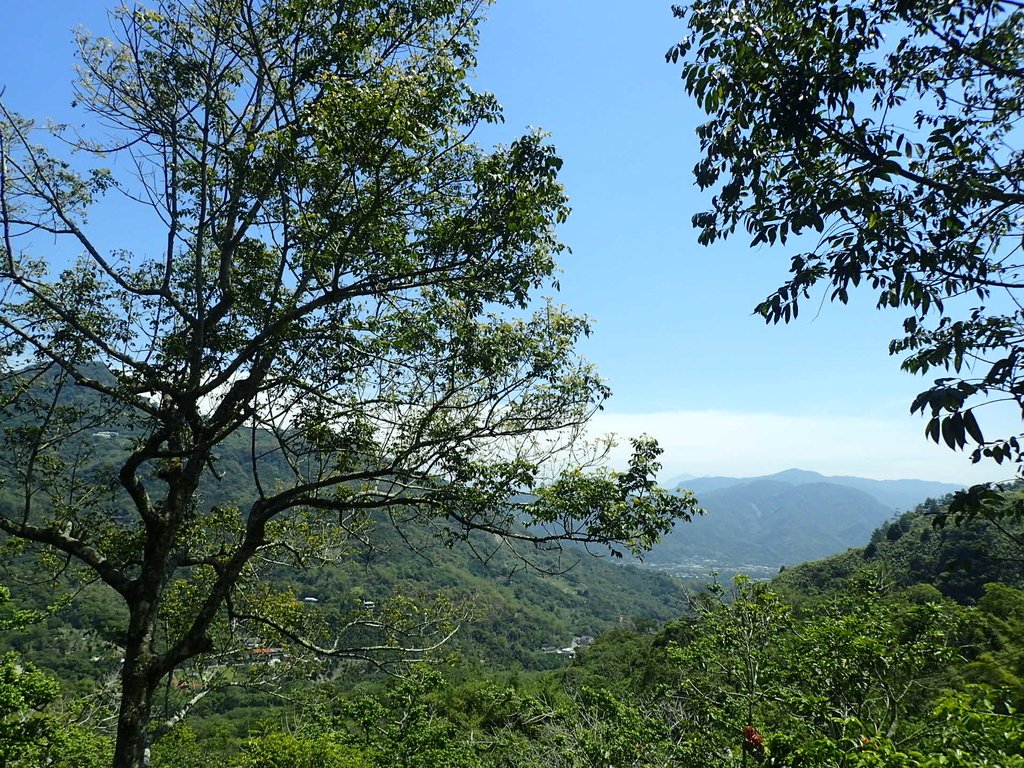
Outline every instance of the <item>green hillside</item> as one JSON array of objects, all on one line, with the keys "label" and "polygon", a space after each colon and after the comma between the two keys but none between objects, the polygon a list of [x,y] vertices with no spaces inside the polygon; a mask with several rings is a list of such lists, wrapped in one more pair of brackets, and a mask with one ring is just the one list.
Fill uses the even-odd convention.
[{"label": "green hillside", "polygon": [[773,574],[781,565],[790,565],[832,554],[862,543],[877,526],[893,514],[892,510],[862,491],[834,483],[794,483],[765,479],[760,479],[702,492],[698,497],[707,514],[671,531],[651,551],[648,560],[652,565],[676,572],[707,574],[710,570],[755,572],[750,566],[759,566]]},{"label": "green hillside", "polygon": [[[1015,768],[1024,762],[1024,720],[1016,714],[1024,703],[1024,587],[1015,540],[1019,524],[1005,521],[934,527],[946,507],[929,501],[865,536],[865,547],[787,569],[771,583],[741,579],[686,595],[668,577],[587,557],[578,551],[538,552],[536,566],[564,572],[548,577],[526,570],[510,552],[479,539],[449,548],[426,536],[406,542],[382,520],[371,537],[376,547],[350,554],[344,564],[281,575],[285,587],[326,614],[356,603],[381,605],[393,589],[416,595],[426,590],[468,599],[475,614],[446,649],[448,662],[410,668],[402,679],[389,680],[359,668],[314,681],[299,676],[275,690],[232,686],[211,691],[178,726],[154,744],[152,768],[322,768],[389,768],[393,765],[472,768],[705,765],[721,768],[749,765],[867,768]],[[117,668],[101,639],[116,633],[116,617],[104,613],[102,594],[91,587],[43,623],[5,634],[5,643],[57,672],[68,700],[91,701],[99,682]],[[575,635],[591,634],[572,657],[540,652],[543,645],[567,645]],[[101,726],[85,733],[102,752],[106,737]],[[37,584],[37,602],[48,594]]]},{"label": "green hillside", "polygon": [[[412,538],[381,519],[368,536],[372,544],[332,564],[296,571],[282,568],[270,572],[276,588],[306,603],[308,611],[318,611],[338,622],[363,610],[364,604],[381,607],[402,596],[426,604],[439,597],[454,604],[460,627],[445,652],[457,651],[487,667],[538,669],[565,666],[570,657],[542,650],[569,647],[578,636],[593,636],[612,627],[665,621],[678,615],[687,602],[683,584],[666,574],[593,556],[582,549],[529,553],[530,566],[504,546],[476,537],[448,548],[424,532]],[[74,597],[44,622],[17,632],[0,635],[0,646],[16,650],[53,672],[73,688],[87,686],[97,670],[87,660],[100,655],[106,662],[115,659],[125,617],[111,594],[100,584],[86,584],[66,578],[54,582],[41,577],[32,559],[17,556],[9,561],[2,580],[11,587],[17,605],[40,610],[62,595]]]},{"label": "green hillside", "polygon": [[943,594],[960,602],[973,603],[980,599],[987,583],[997,582],[1024,589],[1024,525],[1019,520],[1007,519],[995,521],[977,519],[954,525],[949,521],[942,525],[938,525],[949,501],[948,497],[943,501],[931,500],[877,528],[863,547],[817,561],[805,563],[788,569],[775,580],[777,587],[789,595],[813,595],[835,589],[858,572],[865,571],[877,574],[878,578],[903,587],[919,584],[933,585]]}]

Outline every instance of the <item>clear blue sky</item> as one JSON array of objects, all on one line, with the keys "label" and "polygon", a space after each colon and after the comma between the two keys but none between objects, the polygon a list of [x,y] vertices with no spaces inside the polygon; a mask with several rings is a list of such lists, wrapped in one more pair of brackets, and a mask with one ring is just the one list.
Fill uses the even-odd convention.
[{"label": "clear blue sky", "polygon": [[[767,328],[750,310],[784,278],[790,253],[782,248],[749,249],[742,238],[711,248],[698,247],[689,219],[707,203],[690,176],[699,148],[692,132],[700,117],[688,101],[675,70],[662,55],[683,33],[666,0],[497,0],[484,23],[476,88],[496,92],[507,119],[497,136],[505,142],[533,126],[549,131],[565,162],[562,176],[575,211],[560,233],[574,253],[563,257],[560,301],[595,318],[596,333],[582,349],[599,367],[615,394],[596,426],[627,436],[647,431],[666,447],[664,476],[717,474],[752,475],[799,467],[829,474],[854,474],[879,478],[915,477],[961,483],[1006,478],[1010,471],[994,466],[972,467],[966,457],[925,442],[923,421],[907,412],[912,396],[927,383],[899,371],[898,361],[887,355],[888,340],[900,332],[902,315],[875,311],[870,295],[855,296],[849,307],[824,305],[816,316],[808,305],[795,325]],[[0,28],[0,83],[9,106],[26,115],[68,118],[70,95],[73,62],[72,29],[80,23],[96,33],[106,31],[105,0],[38,0],[34,3],[5,3]],[[1019,429],[1019,420],[993,412],[985,425],[994,433]]]}]

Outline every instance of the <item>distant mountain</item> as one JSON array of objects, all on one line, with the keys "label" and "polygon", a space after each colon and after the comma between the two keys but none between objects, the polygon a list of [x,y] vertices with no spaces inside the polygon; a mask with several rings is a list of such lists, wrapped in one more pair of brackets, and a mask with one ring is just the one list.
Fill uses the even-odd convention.
[{"label": "distant mountain", "polygon": [[717,476],[693,478],[685,475],[674,478],[664,483],[664,487],[672,489],[680,486],[693,491],[702,499],[706,493],[757,481],[774,481],[794,485],[818,484],[825,483],[843,486],[864,492],[892,511],[905,511],[913,508],[927,498],[938,498],[961,489],[963,485],[910,479],[896,480],[879,480],[850,476],[826,476],[816,472],[797,469],[790,469],[771,475],[749,478]]},{"label": "distant mountain", "polygon": [[646,559],[653,566],[667,566],[689,562],[713,563],[724,567],[750,565],[776,568],[823,557],[864,543],[875,529],[893,515],[893,510],[866,493],[851,487],[829,482],[795,483],[763,478],[698,492],[698,497],[707,514],[687,524],[679,525],[654,548]]}]

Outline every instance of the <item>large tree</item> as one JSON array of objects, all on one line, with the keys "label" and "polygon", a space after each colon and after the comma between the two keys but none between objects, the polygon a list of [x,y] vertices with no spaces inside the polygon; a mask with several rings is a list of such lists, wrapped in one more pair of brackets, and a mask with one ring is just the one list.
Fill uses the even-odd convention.
[{"label": "large tree", "polygon": [[974,411],[983,401],[1008,400],[1024,414],[1024,257],[1024,158],[1019,123],[1024,113],[1024,5],[1010,0],[707,0],[673,10],[689,27],[684,39],[666,57],[681,64],[686,89],[710,118],[697,129],[703,155],[694,169],[698,185],[714,191],[710,209],[693,217],[702,244],[745,232],[752,244],[787,244],[794,250],[788,280],[756,308],[768,322],[791,321],[805,300],[846,302],[852,289],[863,284],[875,292],[879,308],[905,309],[904,335],[892,341],[889,353],[903,355],[903,368],[918,375],[938,370],[942,376],[916,398],[911,409],[929,415],[927,435],[956,449],[974,445],[973,458],[1022,463],[1024,440],[1004,423],[983,432]]},{"label": "large tree", "polygon": [[[0,105],[0,328],[6,484],[0,504],[0,530],[109,587],[126,607],[115,767],[144,764],[155,689],[174,669],[233,640],[267,637],[335,655],[402,653],[402,627],[369,610],[325,631],[355,630],[354,638],[318,644],[306,611],[258,579],[268,564],[302,566],[310,557],[341,554],[374,523],[433,527],[449,541],[480,531],[497,541],[534,545],[577,539],[639,552],[693,506],[691,498],[665,495],[652,482],[658,448],[641,439],[628,472],[582,471],[567,452],[608,390],[573,348],[588,322],[535,295],[552,282],[559,245],[554,228],[568,213],[554,149],[535,133],[486,152],[470,138],[476,126],[501,120],[495,98],[470,90],[479,0],[197,0],[115,10],[110,39],[81,35],[76,101],[88,128],[53,134]],[[138,251],[124,249],[115,226],[92,227],[86,215],[97,204],[119,221]],[[247,466],[223,461],[242,444]]]}]

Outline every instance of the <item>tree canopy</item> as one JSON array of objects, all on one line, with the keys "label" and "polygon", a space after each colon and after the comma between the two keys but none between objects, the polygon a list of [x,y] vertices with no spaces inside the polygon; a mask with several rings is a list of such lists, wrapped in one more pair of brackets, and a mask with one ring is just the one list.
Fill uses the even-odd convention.
[{"label": "tree canopy", "polygon": [[973,0],[953,4],[936,0],[702,0],[673,10],[689,26],[683,40],[667,52],[668,61],[681,64],[685,88],[710,118],[697,129],[703,155],[694,169],[698,185],[714,191],[710,208],[692,218],[704,245],[745,231],[752,246],[782,244],[795,249],[788,279],[755,308],[769,323],[790,322],[806,300],[845,302],[858,285],[874,291],[879,308],[905,310],[904,335],[891,341],[890,354],[903,355],[902,368],[916,375],[939,371],[941,376],[915,399],[910,410],[928,415],[927,436],[957,449],[973,446],[972,460],[1023,462],[1021,435],[985,432],[974,412],[981,403],[1005,399],[1024,412],[1024,312],[1021,308],[1024,166],[1019,125],[1024,109],[1024,6],[1011,0]]},{"label": "tree canopy", "polygon": [[[85,128],[47,128],[0,105],[0,336],[5,480],[0,530],[113,589],[126,606],[115,766],[143,765],[154,691],[177,667],[233,648],[275,642],[335,656],[402,657],[420,630],[446,634],[445,616],[359,607],[331,623],[259,577],[268,569],[344,555],[349,544],[372,536],[372,524],[433,527],[448,543],[481,530],[499,542],[549,546],[570,539],[639,553],[694,503],[655,488],[658,447],[640,439],[628,472],[584,471],[571,452],[586,422],[609,394],[605,385],[572,348],[589,324],[537,294],[551,288],[560,245],[554,229],[569,213],[557,154],[539,132],[487,151],[472,140],[473,129],[502,117],[495,98],[469,88],[481,4],[475,0],[330,1],[324,0],[170,0],[115,10],[110,39],[80,34],[76,107],[84,113]],[[87,217],[95,206],[107,206],[145,247],[133,253]],[[248,445],[246,466],[221,464],[224,446]],[[218,493],[226,472],[244,477],[245,495]]]}]

